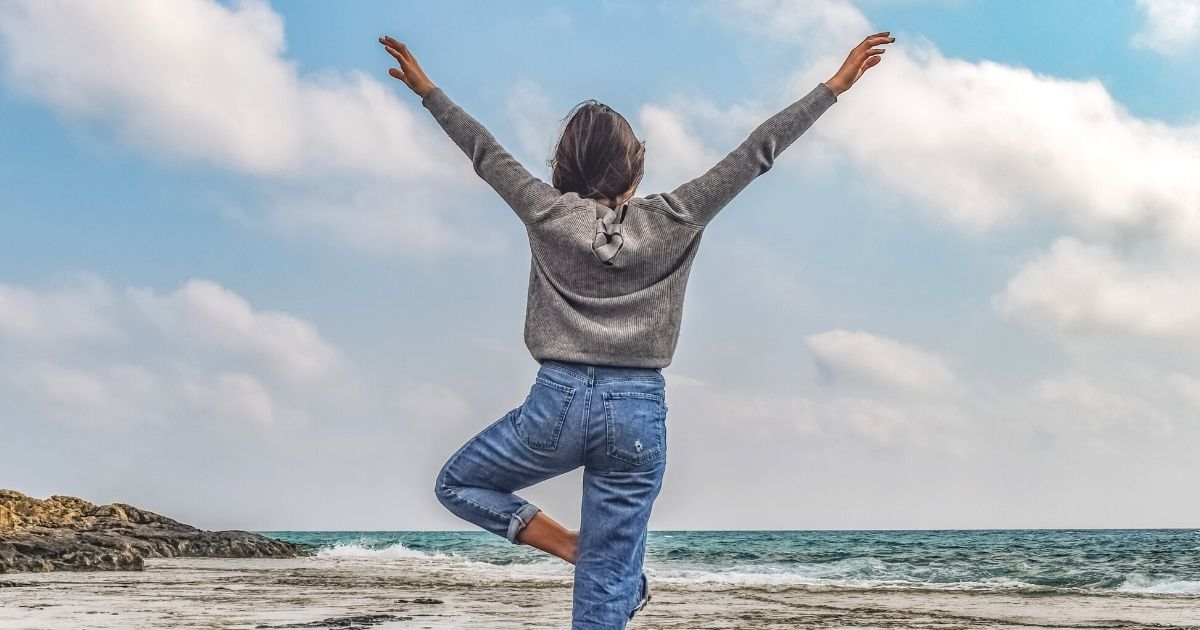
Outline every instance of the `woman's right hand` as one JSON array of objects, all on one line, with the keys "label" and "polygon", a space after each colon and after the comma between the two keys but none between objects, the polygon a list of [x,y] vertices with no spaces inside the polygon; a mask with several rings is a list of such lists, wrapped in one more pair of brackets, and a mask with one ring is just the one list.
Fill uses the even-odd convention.
[{"label": "woman's right hand", "polygon": [[853,49],[839,70],[825,83],[835,94],[839,94],[849,89],[867,69],[877,65],[881,60],[880,56],[885,50],[876,47],[894,42],[895,38],[890,36],[890,30],[869,36]]},{"label": "woman's right hand", "polygon": [[393,77],[402,81],[419,96],[423,98],[436,87],[428,78],[405,44],[389,36],[382,36],[378,41],[384,46],[386,51],[399,63],[400,68],[389,68],[389,74]]}]

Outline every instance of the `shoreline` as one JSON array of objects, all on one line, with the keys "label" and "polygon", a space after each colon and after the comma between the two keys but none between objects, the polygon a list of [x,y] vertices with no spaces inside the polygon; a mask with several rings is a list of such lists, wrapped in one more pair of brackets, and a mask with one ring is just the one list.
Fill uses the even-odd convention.
[{"label": "shoreline", "polygon": [[[498,568],[479,579],[465,576],[448,563],[392,563],[360,559],[311,557],[290,559],[148,559],[143,572],[5,574],[4,581],[19,585],[0,588],[0,629],[31,630],[70,627],[107,628],[251,628],[309,624],[350,617],[363,618],[362,628],[394,629],[509,628],[563,628],[570,622],[571,581],[565,564],[559,575],[516,579]],[[654,600],[628,627],[670,630],[790,628],[915,628],[1131,628],[1135,629],[1200,628],[1200,598],[1125,594],[1057,594],[990,591],[950,591],[713,584],[686,585],[660,581],[654,583]]]}]

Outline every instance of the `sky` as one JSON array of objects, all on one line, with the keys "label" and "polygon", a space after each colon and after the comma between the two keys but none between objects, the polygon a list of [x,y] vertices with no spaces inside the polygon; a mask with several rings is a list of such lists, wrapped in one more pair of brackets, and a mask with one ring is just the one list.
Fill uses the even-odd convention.
[{"label": "sky", "polygon": [[[1200,527],[1200,129],[1200,1],[767,0],[550,2],[300,3],[129,0],[107,3],[7,0],[0,10],[0,485],[40,497],[59,494],[130,503],[209,529],[473,529],[440,507],[432,491],[436,470],[467,439],[523,402],[538,367],[521,339],[530,254],[523,227],[390,68],[375,38],[386,33],[405,41],[433,82],[482,123],[534,174],[546,180],[555,136],[571,106],[593,97],[621,111],[647,145],[646,174],[637,195],[665,192],[706,171],[760,123],[830,77],[864,36],[886,30],[897,38],[876,65],[709,225],[690,277],[679,343],[667,376],[669,465],[650,525],[655,529],[855,529]],[[560,522],[578,528],[581,470],[522,492]]]}]

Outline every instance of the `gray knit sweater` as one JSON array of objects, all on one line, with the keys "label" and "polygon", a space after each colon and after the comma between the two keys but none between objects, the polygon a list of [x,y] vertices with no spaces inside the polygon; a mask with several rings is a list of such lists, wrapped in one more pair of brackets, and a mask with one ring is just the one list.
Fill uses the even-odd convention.
[{"label": "gray knit sweater", "polygon": [[670,192],[634,198],[614,209],[571,192],[563,193],[527,172],[479,122],[452,101],[441,88],[432,89],[421,101],[447,133],[472,161],[475,171],[503,198],[525,225],[532,253],[524,330],[525,343],[536,360],[555,359],[600,365],[663,368],[670,364],[678,340],[686,282],[705,227],[752,180],[771,168],[777,156],[814,123],[838,98],[830,88],[823,83],[758,126],[745,141],[705,173]]}]

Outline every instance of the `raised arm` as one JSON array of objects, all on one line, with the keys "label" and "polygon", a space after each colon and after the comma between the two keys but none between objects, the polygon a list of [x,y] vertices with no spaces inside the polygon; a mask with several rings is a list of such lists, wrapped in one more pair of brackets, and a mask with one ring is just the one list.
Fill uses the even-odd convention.
[{"label": "raised arm", "polygon": [[704,174],[681,185],[672,192],[660,194],[664,201],[683,219],[702,226],[706,225],[739,193],[754,179],[772,168],[776,158],[814,123],[867,69],[877,64],[884,49],[871,47],[896,41],[886,31],[868,37],[852,50],[845,63],[831,79],[818,84],[806,95],[762,123],[736,148]]},{"label": "raised arm", "polygon": [[421,97],[422,102],[456,145],[471,159],[475,172],[498,193],[524,223],[530,224],[560,195],[556,189],[531,174],[505,150],[485,127],[452,100],[444,91],[429,80],[405,45],[390,37],[382,37],[379,41],[400,64],[401,69],[391,68],[388,74],[402,81]]}]

